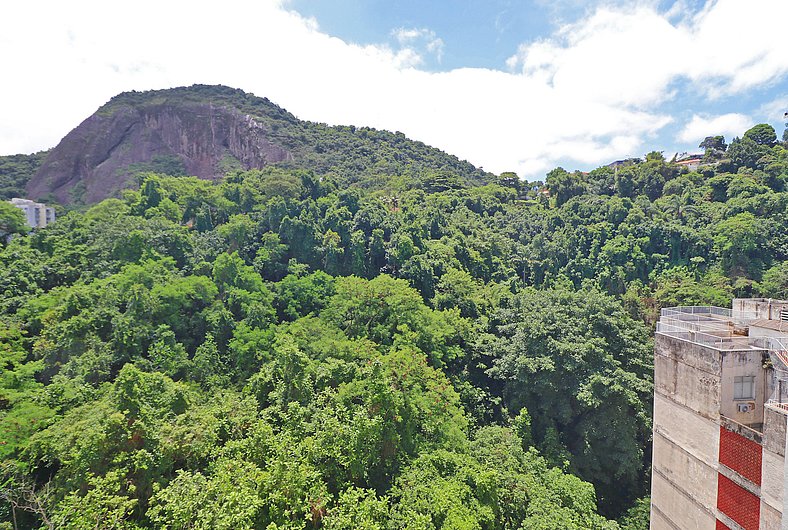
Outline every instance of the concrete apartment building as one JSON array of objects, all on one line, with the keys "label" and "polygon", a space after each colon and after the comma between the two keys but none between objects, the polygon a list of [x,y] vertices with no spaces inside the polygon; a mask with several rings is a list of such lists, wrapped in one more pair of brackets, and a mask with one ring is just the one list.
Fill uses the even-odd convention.
[{"label": "concrete apartment building", "polygon": [[53,207],[48,207],[44,204],[35,202],[28,199],[12,198],[10,203],[22,210],[25,216],[27,224],[32,228],[41,228],[47,226],[55,221],[55,211]]},{"label": "concrete apartment building", "polygon": [[768,299],[735,299],[731,309],[712,307],[682,307],[663,309],[655,337],[655,369],[651,525],[653,530],[676,529],[788,530],[788,494],[788,471],[786,467],[786,423],[788,419],[788,302]]}]

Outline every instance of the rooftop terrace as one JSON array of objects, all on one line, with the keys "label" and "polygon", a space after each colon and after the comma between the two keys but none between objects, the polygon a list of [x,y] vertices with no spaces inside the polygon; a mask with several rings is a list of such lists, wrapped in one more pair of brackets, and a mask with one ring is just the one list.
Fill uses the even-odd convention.
[{"label": "rooftop terrace", "polygon": [[656,333],[688,341],[718,350],[731,351],[754,350],[752,349],[773,351],[784,359],[788,359],[788,336],[750,336],[749,325],[760,316],[754,312],[738,311],[712,306],[681,306],[662,309],[660,320],[657,325]]}]

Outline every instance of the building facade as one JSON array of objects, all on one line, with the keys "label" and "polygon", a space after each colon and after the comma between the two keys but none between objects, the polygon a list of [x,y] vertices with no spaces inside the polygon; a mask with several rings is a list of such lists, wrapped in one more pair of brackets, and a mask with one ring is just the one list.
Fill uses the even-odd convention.
[{"label": "building facade", "polygon": [[32,228],[41,228],[47,226],[55,221],[55,211],[53,207],[48,207],[44,204],[35,202],[31,200],[18,198],[12,198],[10,202],[24,213],[28,225]]},{"label": "building facade", "polygon": [[788,496],[784,495],[788,479],[785,460],[788,411],[788,301],[760,299],[735,299],[731,309],[712,307],[683,307],[663,309],[655,338],[655,377],[652,480],[651,529],[677,529],[788,530]]}]

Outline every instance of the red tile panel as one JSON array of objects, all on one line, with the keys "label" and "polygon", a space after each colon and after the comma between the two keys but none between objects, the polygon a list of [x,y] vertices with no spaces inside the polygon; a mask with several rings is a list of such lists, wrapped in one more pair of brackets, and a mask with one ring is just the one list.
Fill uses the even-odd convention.
[{"label": "red tile panel", "polygon": [[722,522],[718,520],[716,520],[716,530],[732,530]]},{"label": "red tile panel", "polygon": [[[718,489],[717,506],[719,510],[743,527],[746,530],[759,530],[760,508],[760,498],[740,486],[723,475],[719,473],[718,478]],[[716,528],[721,528],[719,521]]]},{"label": "red tile panel", "polygon": [[745,478],[760,486],[761,482],[762,458],[762,448],[760,444],[744,437],[721,426],[720,433],[719,459],[722,464],[737,472]]}]

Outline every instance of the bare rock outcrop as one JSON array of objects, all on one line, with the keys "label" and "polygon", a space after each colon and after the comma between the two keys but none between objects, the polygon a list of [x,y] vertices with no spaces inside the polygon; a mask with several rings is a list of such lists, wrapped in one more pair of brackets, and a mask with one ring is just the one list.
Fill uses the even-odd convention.
[{"label": "bare rock outcrop", "polygon": [[287,149],[270,140],[268,127],[253,117],[234,108],[209,102],[154,102],[139,104],[115,104],[92,115],[66,136],[51,152],[27,186],[28,197],[40,198],[50,195],[62,203],[83,202],[89,204],[117,194],[122,189],[136,184],[133,180],[134,173],[156,161],[169,161],[171,166],[181,166],[182,173],[212,180],[221,177],[228,164],[245,169],[261,168],[269,164],[290,160],[293,156]]}]

